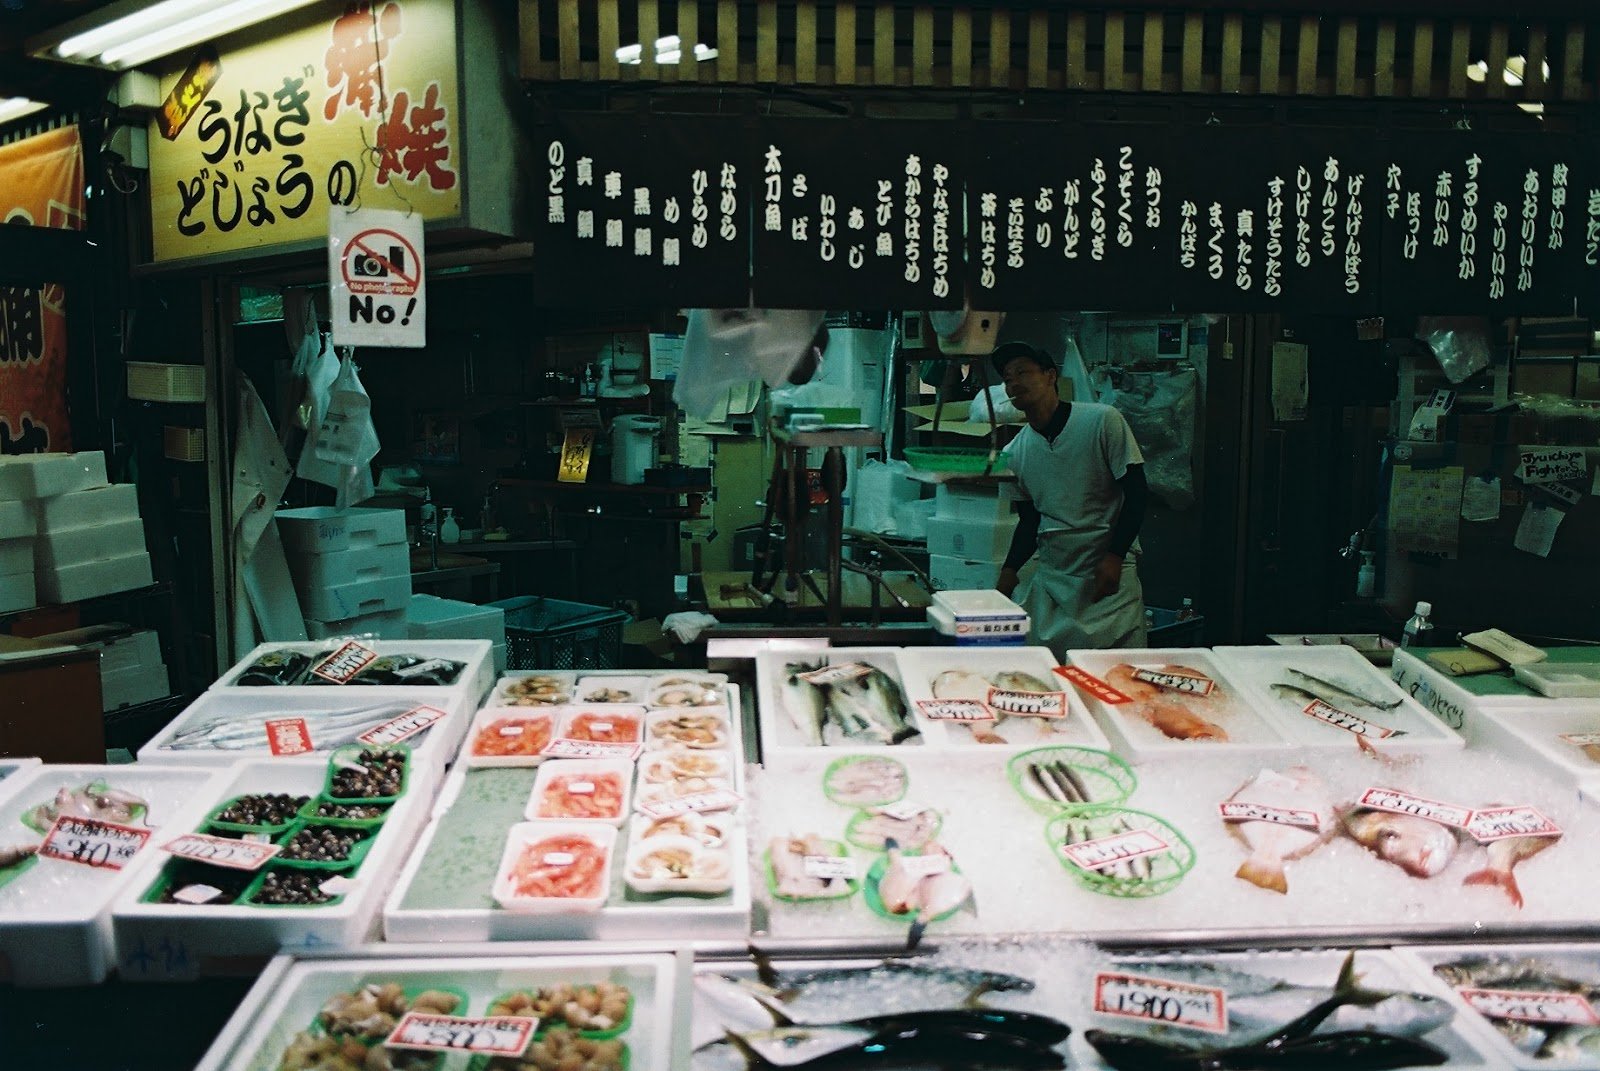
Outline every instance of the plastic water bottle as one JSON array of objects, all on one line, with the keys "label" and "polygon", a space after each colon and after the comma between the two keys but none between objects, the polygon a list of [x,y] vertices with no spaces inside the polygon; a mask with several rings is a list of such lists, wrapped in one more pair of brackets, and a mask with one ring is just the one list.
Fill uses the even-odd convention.
[{"label": "plastic water bottle", "polygon": [[1199,616],[1191,597],[1183,597],[1181,607],[1176,616],[1176,621],[1180,622],[1192,620]]},{"label": "plastic water bottle", "polygon": [[1431,620],[1431,603],[1424,601],[1418,601],[1415,607],[1415,611],[1405,624],[1401,642],[1402,648],[1431,646],[1433,631]]},{"label": "plastic water bottle", "polygon": [[443,521],[440,527],[440,542],[448,544],[454,544],[460,542],[460,529],[459,524],[455,518],[453,507],[445,507]]}]

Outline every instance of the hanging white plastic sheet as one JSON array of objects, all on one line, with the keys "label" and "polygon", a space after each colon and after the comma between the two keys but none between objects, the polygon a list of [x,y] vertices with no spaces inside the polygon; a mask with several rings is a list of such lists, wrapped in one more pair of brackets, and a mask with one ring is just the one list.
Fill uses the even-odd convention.
[{"label": "hanging white plastic sheet", "polygon": [[1183,366],[1163,372],[1133,372],[1101,366],[1090,375],[1097,401],[1116,407],[1128,421],[1145,459],[1145,475],[1151,491],[1171,509],[1182,510],[1193,506],[1195,499],[1192,459],[1198,376],[1193,366]]}]

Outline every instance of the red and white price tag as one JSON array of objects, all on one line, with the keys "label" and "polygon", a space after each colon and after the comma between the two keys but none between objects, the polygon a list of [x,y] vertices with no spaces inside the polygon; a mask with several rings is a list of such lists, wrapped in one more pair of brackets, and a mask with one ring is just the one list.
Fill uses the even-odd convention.
[{"label": "red and white price tag", "polygon": [[1110,705],[1121,705],[1131,703],[1132,699],[1103,680],[1076,666],[1060,666],[1054,668],[1054,672],[1094,698]]},{"label": "red and white price tag", "polygon": [[1244,801],[1224,801],[1218,805],[1219,813],[1224,822],[1260,821],[1317,830],[1321,825],[1318,814],[1314,811],[1299,809],[1273,807]]},{"label": "red and white price tag", "polygon": [[528,1017],[496,1016],[473,1018],[409,1012],[400,1021],[384,1044],[391,1047],[451,1052],[466,1052],[519,1057],[527,1050],[539,1023],[539,1019]]},{"label": "red and white price tag", "polygon": [[947,720],[963,722],[995,721],[995,714],[984,702],[974,699],[953,699],[951,700],[918,700],[917,705],[923,716],[933,720]]},{"label": "red and white price tag", "polygon": [[362,734],[357,738],[360,742],[373,745],[387,745],[397,743],[416,735],[447,716],[447,712],[430,706],[418,706]]},{"label": "red and white price tag", "polygon": [[1472,817],[1472,809],[1430,800],[1392,789],[1374,787],[1366,790],[1357,801],[1359,806],[1396,813],[1416,816],[1447,825],[1465,828]]},{"label": "red and white price tag", "polygon": [[308,753],[314,750],[310,737],[307,722],[302,718],[269,719],[265,724],[265,730],[270,751],[273,756],[284,757]]},{"label": "red and white price tag", "polygon": [[1011,715],[1048,718],[1066,718],[1069,713],[1068,698],[1066,692],[1031,692],[990,688],[987,697],[987,705],[995,711]]},{"label": "red and white price tag", "polygon": [[873,667],[859,662],[850,662],[825,667],[797,675],[800,679],[817,686],[828,685],[861,678],[872,672]]},{"label": "red and white price tag", "polygon": [[1145,976],[1115,972],[1098,972],[1094,984],[1094,1011],[1102,1014],[1155,1021],[1174,1027],[1223,1034],[1228,1032],[1225,990]]},{"label": "red and white price tag", "polygon": [[1588,1000],[1578,993],[1505,990],[1459,987],[1456,991],[1473,1009],[1488,1018],[1559,1024],[1600,1026],[1600,1016]]},{"label": "red and white price tag", "polygon": [[1171,845],[1152,831],[1141,829],[1062,846],[1062,852],[1073,864],[1086,871],[1096,872],[1122,861],[1170,850]]},{"label": "red and white price tag", "polygon": [[542,754],[548,757],[560,758],[636,760],[642,750],[642,744],[634,742],[581,741],[563,737],[554,740],[544,748]]},{"label": "red and white price tag", "polygon": [[248,871],[258,870],[281,852],[281,845],[216,837],[190,832],[161,845],[162,849],[176,856],[212,865]]},{"label": "red and white price tag", "polygon": [[1316,699],[1303,709],[1302,713],[1312,718],[1354,734],[1375,739],[1384,739],[1403,734],[1403,731],[1380,726],[1328,704],[1320,699]]},{"label": "red and white price tag", "polygon": [[902,853],[899,857],[899,865],[903,872],[914,879],[919,879],[946,873],[953,867],[951,857],[939,851],[921,855],[908,855]]},{"label": "red and white price tag", "polygon": [[90,818],[61,815],[52,825],[38,849],[38,855],[99,868],[120,870],[140,851],[151,835],[151,830],[112,823]]},{"label": "red and white price tag", "polygon": [[1519,837],[1560,837],[1564,831],[1534,807],[1519,805],[1483,808],[1474,811],[1465,826],[1466,831],[1477,841],[1485,843],[1496,840]]},{"label": "red and white price tag", "polygon": [[818,856],[808,855],[803,857],[803,866],[806,876],[815,878],[855,880],[858,875],[858,866],[853,858],[842,856]]},{"label": "red and white price tag", "polygon": [[333,684],[344,685],[356,676],[359,672],[378,658],[377,653],[354,641],[349,641],[310,669],[311,674]]},{"label": "red and white price tag", "polygon": [[637,810],[648,818],[655,819],[673,817],[688,813],[702,813],[735,809],[743,798],[733,790],[719,789],[638,804]]},{"label": "red and white price tag", "polygon": [[1139,667],[1133,670],[1132,675],[1135,679],[1162,689],[1192,695],[1209,696],[1215,687],[1215,682],[1210,678],[1202,674]]}]

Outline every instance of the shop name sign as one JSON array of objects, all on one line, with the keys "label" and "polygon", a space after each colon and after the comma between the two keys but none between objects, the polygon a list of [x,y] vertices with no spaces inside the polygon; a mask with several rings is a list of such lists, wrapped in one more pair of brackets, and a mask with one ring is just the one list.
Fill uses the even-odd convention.
[{"label": "shop name sign", "polygon": [[181,55],[160,81],[172,105],[154,116],[149,144],[153,259],[159,263],[322,241],[330,208],[392,208],[428,220],[460,217],[463,208],[462,139],[456,54],[457,22],[455,0],[376,0],[358,5],[315,5],[315,16],[287,17],[288,27],[277,35],[259,28],[233,35],[193,65]]}]

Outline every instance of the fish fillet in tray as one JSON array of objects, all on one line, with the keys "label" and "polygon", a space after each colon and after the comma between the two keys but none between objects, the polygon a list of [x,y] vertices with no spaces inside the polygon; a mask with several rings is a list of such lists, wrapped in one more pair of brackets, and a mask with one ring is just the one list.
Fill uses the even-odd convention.
[{"label": "fish fillet in tray", "polygon": [[1085,701],[1118,750],[1135,763],[1148,758],[1222,751],[1235,754],[1243,751],[1278,752],[1292,745],[1277,721],[1258,711],[1245,695],[1235,677],[1208,649],[1177,649],[1069,650],[1068,661],[1128,698],[1129,702],[1110,703],[1080,688]]},{"label": "fish fillet in tray", "polygon": [[759,716],[763,752],[820,747],[844,747],[853,750],[924,745],[927,722],[917,715],[902,686],[897,662],[898,648],[833,648],[812,652],[764,651],[756,656]]},{"label": "fish fillet in tray", "polygon": [[0,975],[17,984],[29,986],[98,984],[114,965],[111,906],[118,894],[135,880],[141,861],[160,853],[155,846],[175,829],[186,829],[205,814],[205,808],[227,776],[214,768],[129,765],[35,765],[27,766],[0,782],[0,857],[13,857],[15,848],[38,845],[57,813],[74,814],[153,831],[133,859],[119,870],[33,855],[0,869]]},{"label": "fish fillet in tray", "polygon": [[[422,1006],[456,1004],[450,1015],[483,1018],[498,999],[520,991],[532,993],[561,986],[606,986],[615,997],[625,995],[632,1008],[611,1050],[627,1049],[606,1067],[636,1071],[666,1071],[673,1066],[673,1024],[678,1011],[677,962],[671,953],[645,953],[498,956],[451,949],[438,956],[403,958],[377,950],[372,955],[313,958],[275,957],[198,1065],[197,1071],[280,1071],[290,1045],[313,1043],[321,1030],[310,1030],[330,1001],[368,986],[398,985],[408,1001],[430,991],[437,995]],[[452,1052],[437,1066],[452,1071],[480,1065],[463,1052]],[[393,1016],[375,1024],[392,1031]],[[409,1050],[412,1057],[426,1057],[423,1050]]]},{"label": "fish fillet in tray", "polygon": [[1580,784],[1600,779],[1600,700],[1569,700],[1561,702],[1530,702],[1526,706],[1486,708],[1471,727],[1477,739],[1488,745],[1522,753],[1534,761],[1548,764],[1560,770],[1565,780]]},{"label": "fish fillet in tray", "polygon": [[[929,709],[922,704],[946,700],[967,700],[982,703],[996,719],[971,723],[922,717],[929,747],[964,747],[982,744],[1026,748],[1056,744],[1109,748],[1109,741],[1091,717],[1073,686],[1052,672],[1058,662],[1046,647],[1002,647],[986,648],[906,647],[898,652],[899,672],[911,705],[923,714]],[[1065,717],[1031,717],[1009,712],[1035,702],[1044,705],[1065,702]]]},{"label": "fish fillet in tray", "polygon": [[1495,1067],[1548,1071],[1588,1071],[1600,1065],[1600,943],[1571,941],[1560,944],[1481,944],[1421,945],[1396,948],[1394,954],[1428,980],[1432,990],[1457,1009],[1457,1022],[1472,1029],[1474,1039]]},{"label": "fish fillet in tray", "polygon": [[1314,647],[1255,646],[1214,648],[1212,654],[1245,691],[1247,698],[1276,718],[1290,739],[1307,747],[1342,749],[1355,746],[1355,734],[1379,749],[1398,751],[1460,749],[1465,742],[1353,648],[1337,645]]}]

